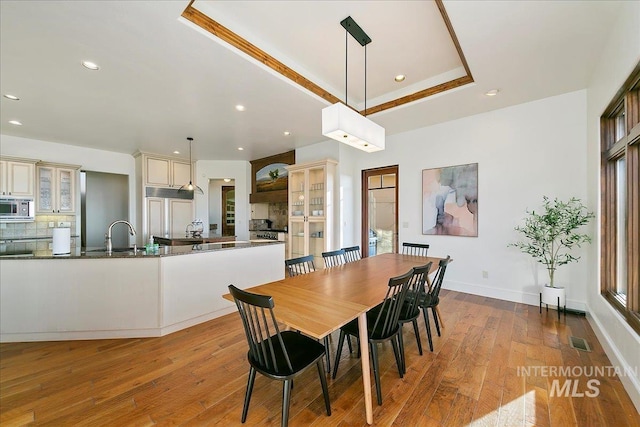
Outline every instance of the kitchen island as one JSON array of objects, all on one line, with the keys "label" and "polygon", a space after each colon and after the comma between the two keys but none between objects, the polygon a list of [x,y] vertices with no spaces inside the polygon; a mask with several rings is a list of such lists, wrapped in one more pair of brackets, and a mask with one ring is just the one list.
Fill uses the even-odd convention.
[{"label": "kitchen island", "polygon": [[237,241],[186,246],[163,246],[157,251],[148,253],[142,250],[117,250],[108,255],[103,249],[76,250],[67,255],[52,255],[50,251],[36,252],[30,256],[0,259],[0,342],[117,338],[162,336],[234,311],[235,306],[220,297],[227,292],[229,283],[244,288],[284,278],[284,244],[280,242],[257,243]]},{"label": "kitchen island", "polygon": [[224,236],[217,234],[205,234],[195,237],[191,235],[180,234],[176,235],[153,236],[154,242],[161,245],[176,246],[181,246],[208,243],[217,243],[235,241],[235,236]]}]

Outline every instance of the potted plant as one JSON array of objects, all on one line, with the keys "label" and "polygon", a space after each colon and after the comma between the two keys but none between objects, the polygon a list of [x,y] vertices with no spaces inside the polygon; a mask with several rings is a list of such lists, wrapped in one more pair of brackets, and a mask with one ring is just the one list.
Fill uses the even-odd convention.
[{"label": "potted plant", "polygon": [[579,247],[584,243],[590,243],[591,239],[588,235],[578,233],[578,229],[586,224],[595,216],[593,212],[589,212],[579,199],[573,197],[567,201],[562,201],[557,199],[551,200],[543,195],[543,209],[541,213],[526,210],[528,215],[524,220],[524,225],[514,227],[523,236],[523,240],[509,244],[530,255],[537,261],[544,265],[549,275],[549,282],[543,289],[541,301],[546,304],[556,304],[560,307],[565,305],[565,288],[556,287],[554,281],[555,273],[558,267],[580,259],[570,253],[573,249]]}]

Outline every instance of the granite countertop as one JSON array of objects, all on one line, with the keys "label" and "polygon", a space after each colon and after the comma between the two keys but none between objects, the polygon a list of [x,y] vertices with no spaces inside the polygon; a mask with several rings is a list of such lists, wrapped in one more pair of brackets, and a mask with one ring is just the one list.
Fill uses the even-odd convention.
[{"label": "granite countertop", "polygon": [[0,259],[87,259],[118,258],[153,258],[169,256],[184,255],[215,251],[240,249],[275,244],[285,244],[281,241],[268,241],[261,242],[235,241],[233,242],[212,243],[181,246],[161,246],[157,251],[147,254],[144,247],[140,248],[134,253],[133,249],[115,249],[111,254],[107,254],[104,248],[73,248],[70,254],[60,255],[53,255],[51,250],[33,251],[33,252],[13,254],[4,257],[0,253]]}]

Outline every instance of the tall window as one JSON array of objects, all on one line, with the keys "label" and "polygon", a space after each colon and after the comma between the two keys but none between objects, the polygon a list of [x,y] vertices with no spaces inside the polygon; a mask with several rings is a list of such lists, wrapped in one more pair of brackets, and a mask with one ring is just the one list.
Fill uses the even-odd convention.
[{"label": "tall window", "polygon": [[640,94],[640,63],[613,100],[601,118],[601,163],[602,231],[601,290],[606,299],[625,316],[629,324],[640,334]]}]

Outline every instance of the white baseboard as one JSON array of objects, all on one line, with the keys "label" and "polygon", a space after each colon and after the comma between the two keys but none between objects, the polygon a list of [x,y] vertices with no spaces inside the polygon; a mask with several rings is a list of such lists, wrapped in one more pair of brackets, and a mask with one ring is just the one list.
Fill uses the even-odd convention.
[{"label": "white baseboard", "polygon": [[[624,358],[606,330],[602,325],[601,321],[590,311],[587,318],[592,328],[604,350],[611,362],[613,366],[618,366],[622,372],[636,372],[639,366],[631,366],[625,358]],[[632,375],[620,375],[620,379],[624,387],[636,408],[640,415],[640,379]],[[621,317],[618,312],[613,313],[620,318],[621,323],[626,325],[626,320]],[[615,311],[612,307],[611,310]]]},{"label": "white baseboard", "polygon": [[[497,289],[497,288],[462,282],[445,280],[443,283],[443,289],[461,292],[481,296],[520,303],[535,306],[539,306],[540,302],[540,297],[539,293],[534,293],[505,289]],[[583,311],[587,311],[587,307],[584,302],[570,299],[566,299],[567,308]]]}]

